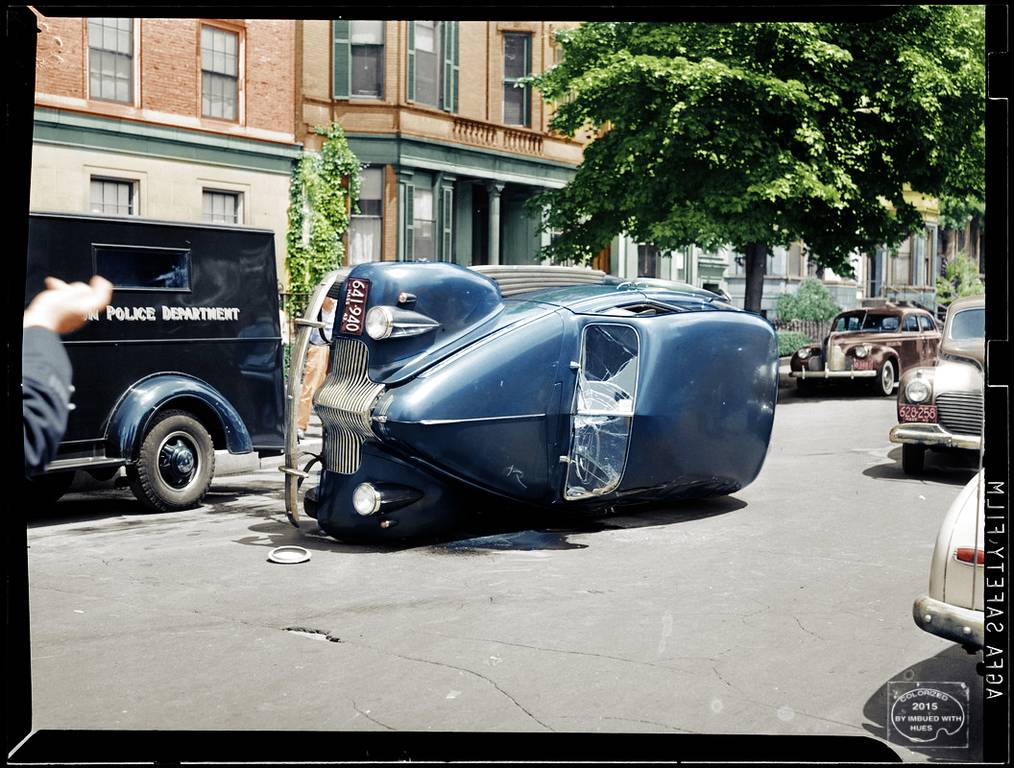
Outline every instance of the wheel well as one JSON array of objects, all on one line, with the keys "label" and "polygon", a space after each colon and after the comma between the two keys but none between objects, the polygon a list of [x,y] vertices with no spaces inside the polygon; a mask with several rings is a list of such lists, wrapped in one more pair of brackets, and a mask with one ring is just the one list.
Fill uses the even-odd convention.
[{"label": "wheel well", "polygon": [[227,447],[225,432],[221,419],[212,407],[199,398],[183,396],[171,400],[165,403],[152,415],[153,417],[168,410],[178,410],[185,411],[193,415],[210,434],[215,450],[221,450]]}]

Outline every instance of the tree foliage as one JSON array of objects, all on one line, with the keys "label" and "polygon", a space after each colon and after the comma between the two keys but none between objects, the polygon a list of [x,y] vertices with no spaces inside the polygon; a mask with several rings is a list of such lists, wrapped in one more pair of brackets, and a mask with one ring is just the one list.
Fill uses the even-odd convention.
[{"label": "tree foliage", "polygon": [[966,296],[979,295],[985,293],[985,287],[979,277],[977,267],[965,254],[961,253],[947,263],[943,276],[938,277],[936,283],[936,293],[937,303],[943,306],[947,306],[956,299]]},{"label": "tree foliage", "polygon": [[777,301],[777,319],[789,321],[794,320],[821,321],[830,320],[842,310],[834,301],[830,293],[822,281],[814,278],[808,278],[802,282],[795,294],[782,294]]},{"label": "tree foliage", "polygon": [[296,162],[290,182],[286,252],[286,265],[292,299],[287,305],[289,317],[302,315],[308,295],[328,272],[342,265],[345,253],[343,238],[349,226],[351,209],[358,206],[361,165],[350,149],[342,128],[335,123],[327,127],[316,127],[313,132],[326,138],[319,153],[307,152]]},{"label": "tree foliage", "polygon": [[816,263],[850,275],[849,253],[897,243],[923,224],[918,210],[903,197],[906,188],[957,199],[984,195],[984,25],[982,8],[958,6],[903,6],[884,20],[871,23],[653,23],[595,22],[558,33],[563,62],[531,80],[556,107],[550,127],[569,136],[586,127],[596,133],[571,184],[536,196],[531,205],[545,210],[545,226],[563,232],[546,250],[551,258],[584,261],[621,231],[667,250],[694,244],[710,250],[724,244],[744,253],[750,245],[776,246],[805,240]]}]

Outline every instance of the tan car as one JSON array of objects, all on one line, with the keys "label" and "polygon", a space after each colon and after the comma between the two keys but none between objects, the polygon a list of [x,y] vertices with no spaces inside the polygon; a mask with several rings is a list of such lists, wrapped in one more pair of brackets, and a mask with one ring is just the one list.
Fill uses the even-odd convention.
[{"label": "tan car", "polygon": [[926,365],[936,357],[941,337],[939,327],[930,312],[919,307],[888,304],[882,307],[851,310],[840,313],[833,321],[829,335],[820,346],[804,346],[791,357],[790,376],[796,379],[800,394],[808,393],[817,381],[858,380],[867,382],[875,392],[890,397],[901,375],[913,366]]},{"label": "tan car", "polygon": [[967,483],[949,509],[939,529],[931,564],[928,591],[915,600],[912,613],[916,624],[925,631],[959,644],[970,653],[982,650],[984,642],[984,479],[981,470]]},{"label": "tan car", "polygon": [[982,445],[985,338],[985,301],[983,295],[955,300],[948,309],[938,358],[928,365],[914,367],[905,373],[900,383],[898,398],[898,424],[890,431],[890,441],[902,444],[902,467],[907,474],[917,474],[923,470],[926,448],[953,448],[979,451]]}]

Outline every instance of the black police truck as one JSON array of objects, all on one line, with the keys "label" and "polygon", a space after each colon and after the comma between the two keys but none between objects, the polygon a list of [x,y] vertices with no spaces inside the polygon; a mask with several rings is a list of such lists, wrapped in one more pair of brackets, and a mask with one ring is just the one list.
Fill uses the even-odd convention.
[{"label": "black police truck", "polygon": [[63,338],[72,365],[74,390],[68,427],[55,459],[32,482],[43,498],[56,499],[70,486],[75,470],[85,470],[97,479],[110,479],[124,466],[133,493],[148,507],[165,512],[198,505],[214,475],[215,452],[277,454],[284,450],[284,403],[283,359],[273,232],[233,226],[34,212],[30,217],[26,302],[43,289],[45,276],[85,282],[98,273],[115,285],[110,306],[92,316],[83,328]]}]

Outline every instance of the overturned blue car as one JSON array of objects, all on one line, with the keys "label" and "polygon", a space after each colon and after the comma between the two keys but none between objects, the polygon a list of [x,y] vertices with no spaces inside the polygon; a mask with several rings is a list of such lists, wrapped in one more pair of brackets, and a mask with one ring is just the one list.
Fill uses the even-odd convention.
[{"label": "overturned blue car", "polygon": [[[300,508],[331,536],[348,541],[372,541],[418,537],[442,531],[487,499],[535,508],[598,511],[733,493],[753,481],[762,467],[771,434],[777,390],[777,345],[774,330],[764,319],[731,306],[716,294],[687,285],[657,281],[626,281],[583,268],[498,266],[469,268],[447,263],[390,262],[365,264],[334,273],[314,293],[292,351],[289,404],[297,398],[302,362],[323,299],[328,293],[338,301],[327,377],[313,398],[323,429],[322,451],[304,469],[292,421],[287,431],[286,504],[290,520],[298,526]],[[318,484],[300,495],[301,484],[317,474]]]}]

